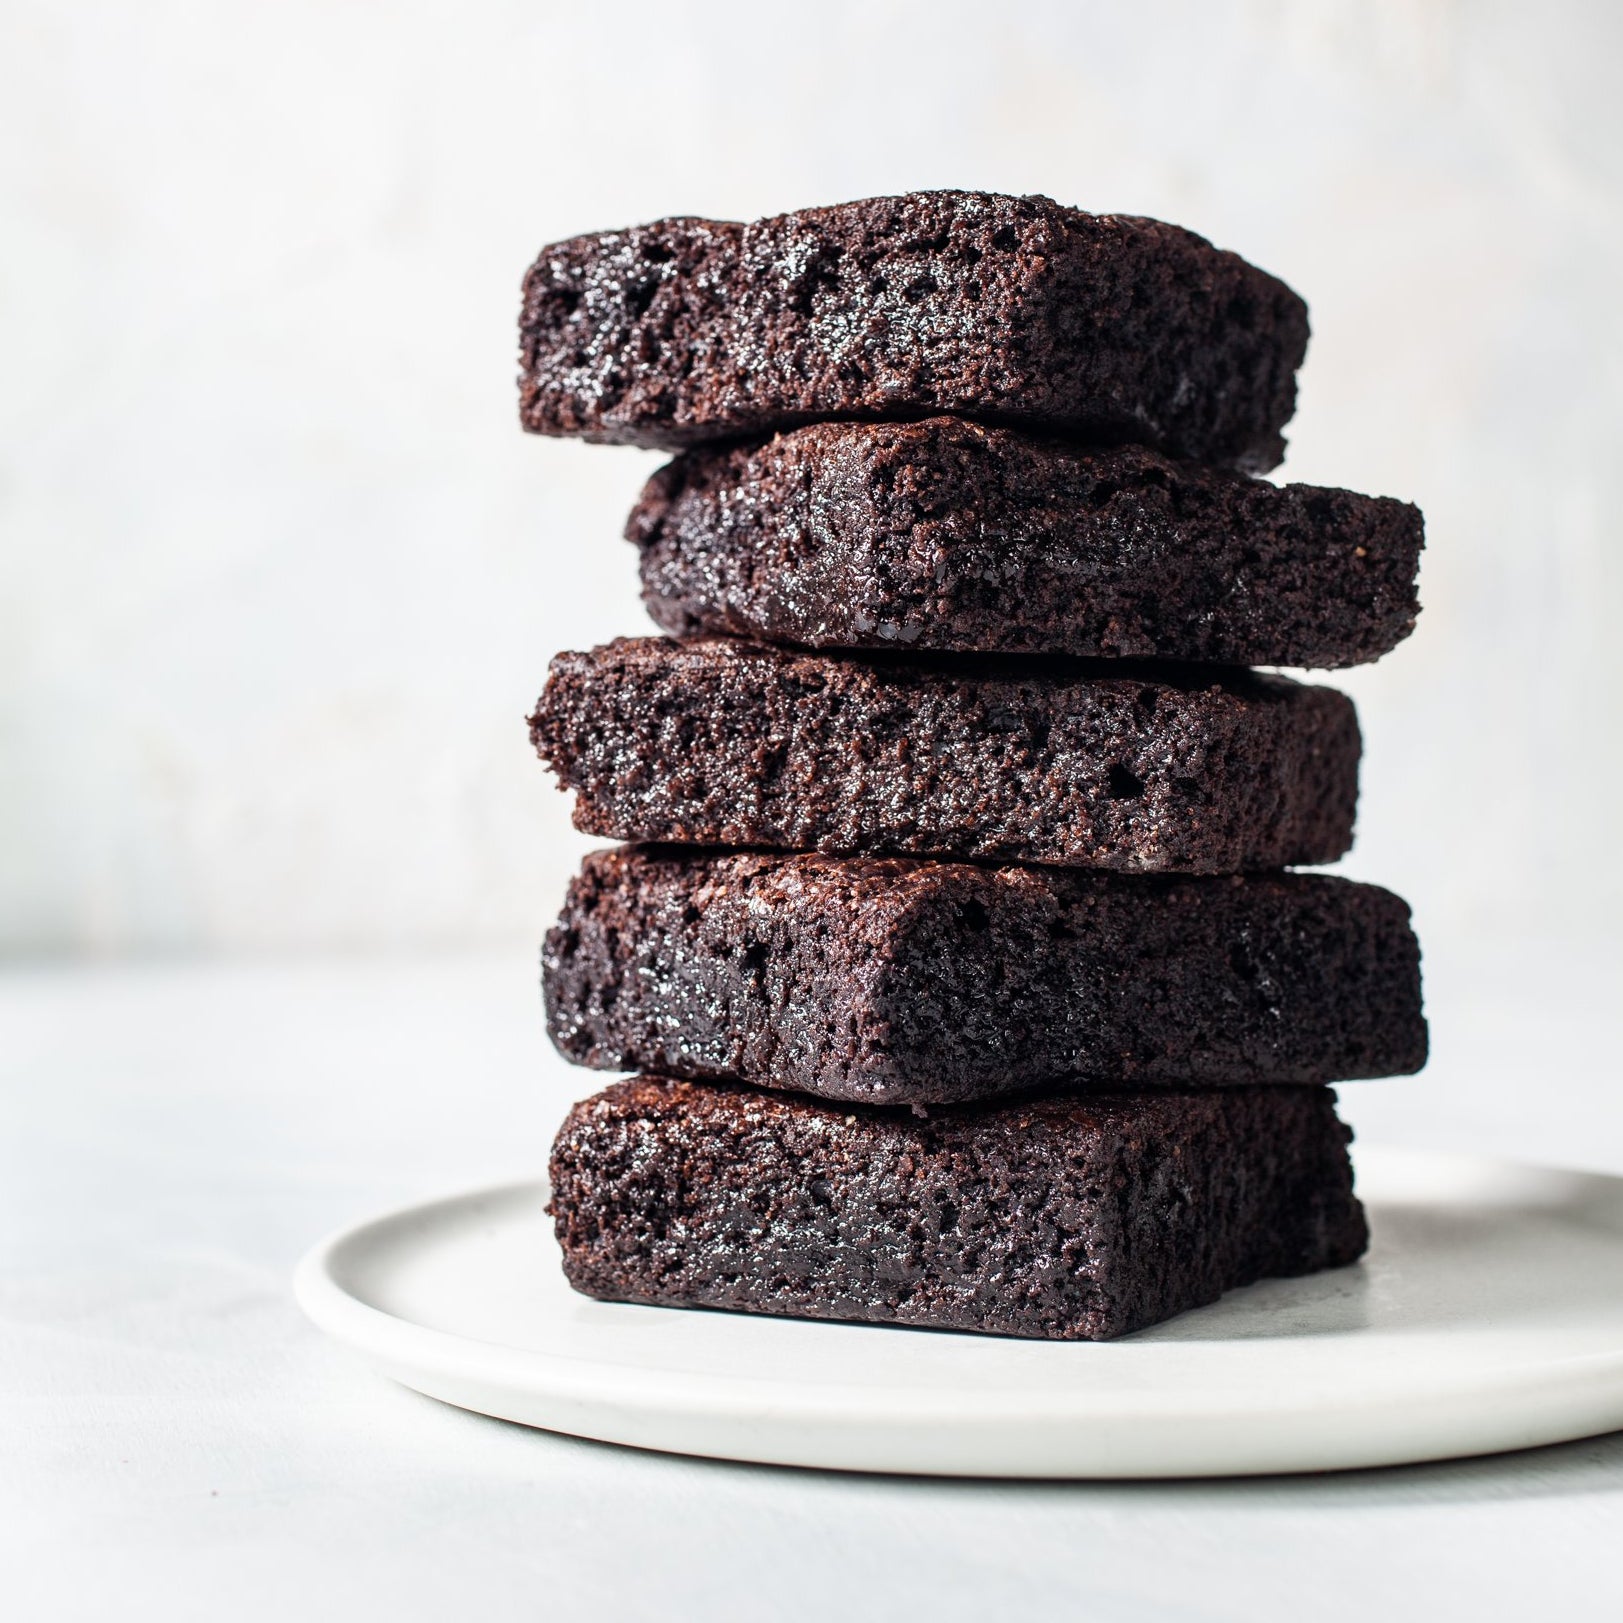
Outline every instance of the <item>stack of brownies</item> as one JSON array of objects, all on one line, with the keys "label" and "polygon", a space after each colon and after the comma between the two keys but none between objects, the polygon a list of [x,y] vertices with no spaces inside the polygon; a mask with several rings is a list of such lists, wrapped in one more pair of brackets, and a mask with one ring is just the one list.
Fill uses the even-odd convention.
[{"label": "stack of brownies", "polygon": [[549,1030],[573,1062],[637,1075],[574,1107],[552,1152],[553,1212],[569,1281],[603,1299],[1058,1338],[1116,1337],[1258,1279],[1350,1264],[1368,1239],[1329,1082],[1416,1071],[1426,1057],[1417,947],[1404,902],[1380,888],[1286,870],[1337,860],[1351,845],[1361,737],[1347,697],[1246,667],[1349,665],[1381,656],[1413,628],[1421,516],[1408,504],[1251,477],[1278,464],[1308,332],[1305,305],[1282,283],[1180,228],[1028,199],[941,191],[812,210],[748,225],[681,218],[550,246],[527,274],[522,319],[522,421],[529,431],[681,451],[648,485],[630,520],[652,617],[670,633],[558,656],[530,726],[537,749],[575,797],[578,828],[630,844],[588,856],[543,953]]}]

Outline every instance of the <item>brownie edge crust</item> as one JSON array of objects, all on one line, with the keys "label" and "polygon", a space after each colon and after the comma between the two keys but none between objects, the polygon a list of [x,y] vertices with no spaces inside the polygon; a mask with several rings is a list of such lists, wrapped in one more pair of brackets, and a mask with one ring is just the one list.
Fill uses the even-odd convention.
[{"label": "brownie edge crust", "polygon": [[1239,1088],[1227,1092],[1071,1097],[941,1112],[928,1117],[642,1076],[613,1086],[573,1108],[552,1147],[550,1208],[570,1285],[597,1299],[1066,1340],[1100,1340],[1125,1335],[1265,1277],[1299,1275],[1356,1261],[1368,1239],[1333,1094],[1327,1088]]}]

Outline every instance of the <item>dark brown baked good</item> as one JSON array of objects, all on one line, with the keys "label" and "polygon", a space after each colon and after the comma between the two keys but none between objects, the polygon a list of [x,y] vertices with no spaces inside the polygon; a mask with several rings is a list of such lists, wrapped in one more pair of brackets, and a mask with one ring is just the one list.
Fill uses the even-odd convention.
[{"label": "dark brown baked good", "polygon": [[1226,1290],[1269,1276],[1302,1274],[1355,1261],[1368,1241],[1332,1092],[1320,1087],[1059,1098],[938,1113],[928,1118],[642,1076],[574,1106],[552,1148],[552,1213],[569,1283],[599,1299],[1073,1340],[1114,1338],[1216,1299]]},{"label": "dark brown baked good", "polygon": [[576,799],[576,827],[611,838],[854,853],[892,852],[1148,871],[1230,872],[1334,861],[1350,847],[1361,743],[1353,704],[1338,691],[1240,671],[1137,671],[1108,663],[1093,667],[816,655],[726,640],[622,639],[587,653],[560,653],[530,722],[532,741]]},{"label": "dark brown baked good", "polygon": [[876,648],[1167,659],[1244,665],[1345,666],[1379,658],[1410,633],[1418,611],[1415,581],[1424,530],[1420,512],[1404,502],[1303,485],[1280,486],[1130,446],[1089,451],[957,418],[939,417],[916,423],[820,423],[750,445],[692,451],[651,478],[625,532],[640,547],[643,594],[654,621],[675,635],[726,634],[816,648]]},{"label": "dark brown baked good", "polygon": [[907,860],[694,852],[670,848],[621,848],[589,854],[543,947],[543,982],[549,1032],[567,1059],[602,1070],[650,1070],[883,1104],[934,1105],[1041,1087],[1196,1087],[1327,1082],[1416,1071],[1427,1057],[1417,946],[1403,901],[1380,888],[1321,875],[1165,879]]},{"label": "dark brown baked good", "polygon": [[521,423],[532,432],[668,448],[744,436],[829,418],[894,419],[947,413],[1045,425],[1073,437],[1150,443],[1180,455],[1262,471],[1279,463],[1309,329],[1304,303],[1283,283],[1184,229],[1136,217],[1089,214],[1040,198],[938,190],[790,213],[748,225],[682,217],[547,246],[525,277],[521,318]]}]

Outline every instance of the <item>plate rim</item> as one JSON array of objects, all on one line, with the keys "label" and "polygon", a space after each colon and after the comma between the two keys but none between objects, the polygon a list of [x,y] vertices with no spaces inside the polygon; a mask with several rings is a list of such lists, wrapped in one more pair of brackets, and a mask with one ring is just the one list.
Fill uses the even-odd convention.
[{"label": "plate rim", "polygon": [[[363,1299],[340,1277],[344,1250],[383,1240],[385,1230],[482,1202],[508,1206],[545,1195],[544,1177],[479,1185],[393,1208],[332,1230],[305,1253],[293,1271],[293,1295],[315,1327],[402,1384],[446,1402],[531,1426],[662,1451],[755,1462],[907,1474],[1047,1477],[1220,1476],[1366,1467],[1530,1447],[1623,1428],[1623,1350],[1579,1353],[1428,1379],[1401,1378],[1393,1371],[1336,1395],[1316,1385],[1289,1396],[1235,1393],[1222,1403],[1198,1388],[1157,1394],[1153,1415],[1146,1413],[1144,1393],[1079,1386],[1074,1395],[978,1389],[973,1413],[954,1411],[952,1385],[932,1382],[917,1388],[672,1368],[506,1345],[399,1317]],[[1095,1432],[1093,1454],[1111,1454],[1109,1433],[1130,1424],[1147,1433],[1183,1427],[1201,1431],[1262,1421],[1301,1433],[1296,1448],[1258,1449],[1253,1463],[1200,1463],[1209,1450],[1191,1435],[1181,1463],[1164,1468],[1125,1459],[1101,1470],[1080,1433]],[[1454,1152],[1375,1144],[1358,1146],[1357,1162],[1405,1166],[1405,1175],[1442,1167],[1476,1176],[1549,1174],[1623,1184],[1612,1174]],[[1412,1448],[1366,1439],[1366,1446],[1329,1446],[1322,1434],[1367,1425],[1382,1434],[1402,1409],[1425,1417]],[[1515,1408],[1503,1425],[1483,1432],[1482,1446],[1462,1446],[1450,1417],[1496,1398]],[[943,1427],[956,1439],[939,1464],[888,1463]],[[775,1446],[748,1433],[761,1425],[824,1431],[826,1445]],[[1073,1459],[1032,1459],[1043,1428],[1070,1436]],[[548,1403],[558,1412],[546,1422],[531,1418],[501,1394]],[[711,1445],[671,1436],[698,1423],[717,1429]],[[993,1338],[946,1330],[931,1335],[983,1345]],[[1130,1348],[1128,1341],[1073,1344],[1083,1351]],[[869,1434],[850,1458],[855,1428]],[[1552,1411],[1542,1423],[1525,1418],[1541,1408]],[[1596,1425],[1592,1415],[1604,1407],[1611,1419]]]}]

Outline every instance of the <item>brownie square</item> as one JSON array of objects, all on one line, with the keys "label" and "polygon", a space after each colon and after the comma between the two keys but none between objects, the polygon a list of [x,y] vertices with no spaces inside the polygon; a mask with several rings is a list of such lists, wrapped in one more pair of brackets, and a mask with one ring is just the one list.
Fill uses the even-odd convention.
[{"label": "brownie square", "polygon": [[576,800],[576,827],[609,838],[861,854],[899,853],[1150,872],[1223,873],[1334,861],[1351,846],[1361,739],[1352,701],[1331,689],[1235,670],[1036,663],[809,654],[726,640],[623,639],[589,652],[559,654],[530,723],[532,742]]},{"label": "brownie square", "polygon": [[928,1117],[640,1076],[574,1106],[551,1154],[552,1210],[566,1275],[575,1289],[598,1299],[1067,1340],[1117,1338],[1265,1277],[1303,1274],[1356,1261],[1368,1238],[1332,1093],[1323,1087],[1242,1088],[1221,1092],[1064,1097],[939,1112]]},{"label": "brownie square", "polygon": [[1404,902],[1380,888],[1319,875],[1165,879],[937,862],[623,848],[589,855],[543,948],[543,985],[549,1032],[565,1057],[593,1068],[740,1081],[833,1099],[927,1107],[1040,1087],[1197,1087],[1315,1083],[1418,1071],[1427,1057],[1417,945]]},{"label": "brownie square", "polygon": [[1421,514],[1407,503],[1307,485],[1280,486],[1229,471],[1173,460],[1138,445],[1092,450],[957,418],[939,417],[916,423],[818,423],[758,443],[690,451],[651,477],[625,531],[639,548],[644,600],[657,624],[677,636],[724,634],[814,648],[1037,654],[1328,668],[1374,660],[1409,635],[1419,611],[1415,581],[1424,537]]},{"label": "brownie square", "polygon": [[1141,442],[1194,458],[1263,472],[1279,462],[1308,334],[1306,306],[1285,284],[1186,230],[1142,218],[1084,213],[1043,198],[939,190],[794,212],[748,225],[684,217],[579,237],[545,247],[525,277],[521,316],[520,420],[530,432],[671,448],[756,434],[827,418],[907,419],[945,412],[1048,427],[1073,437]]}]

